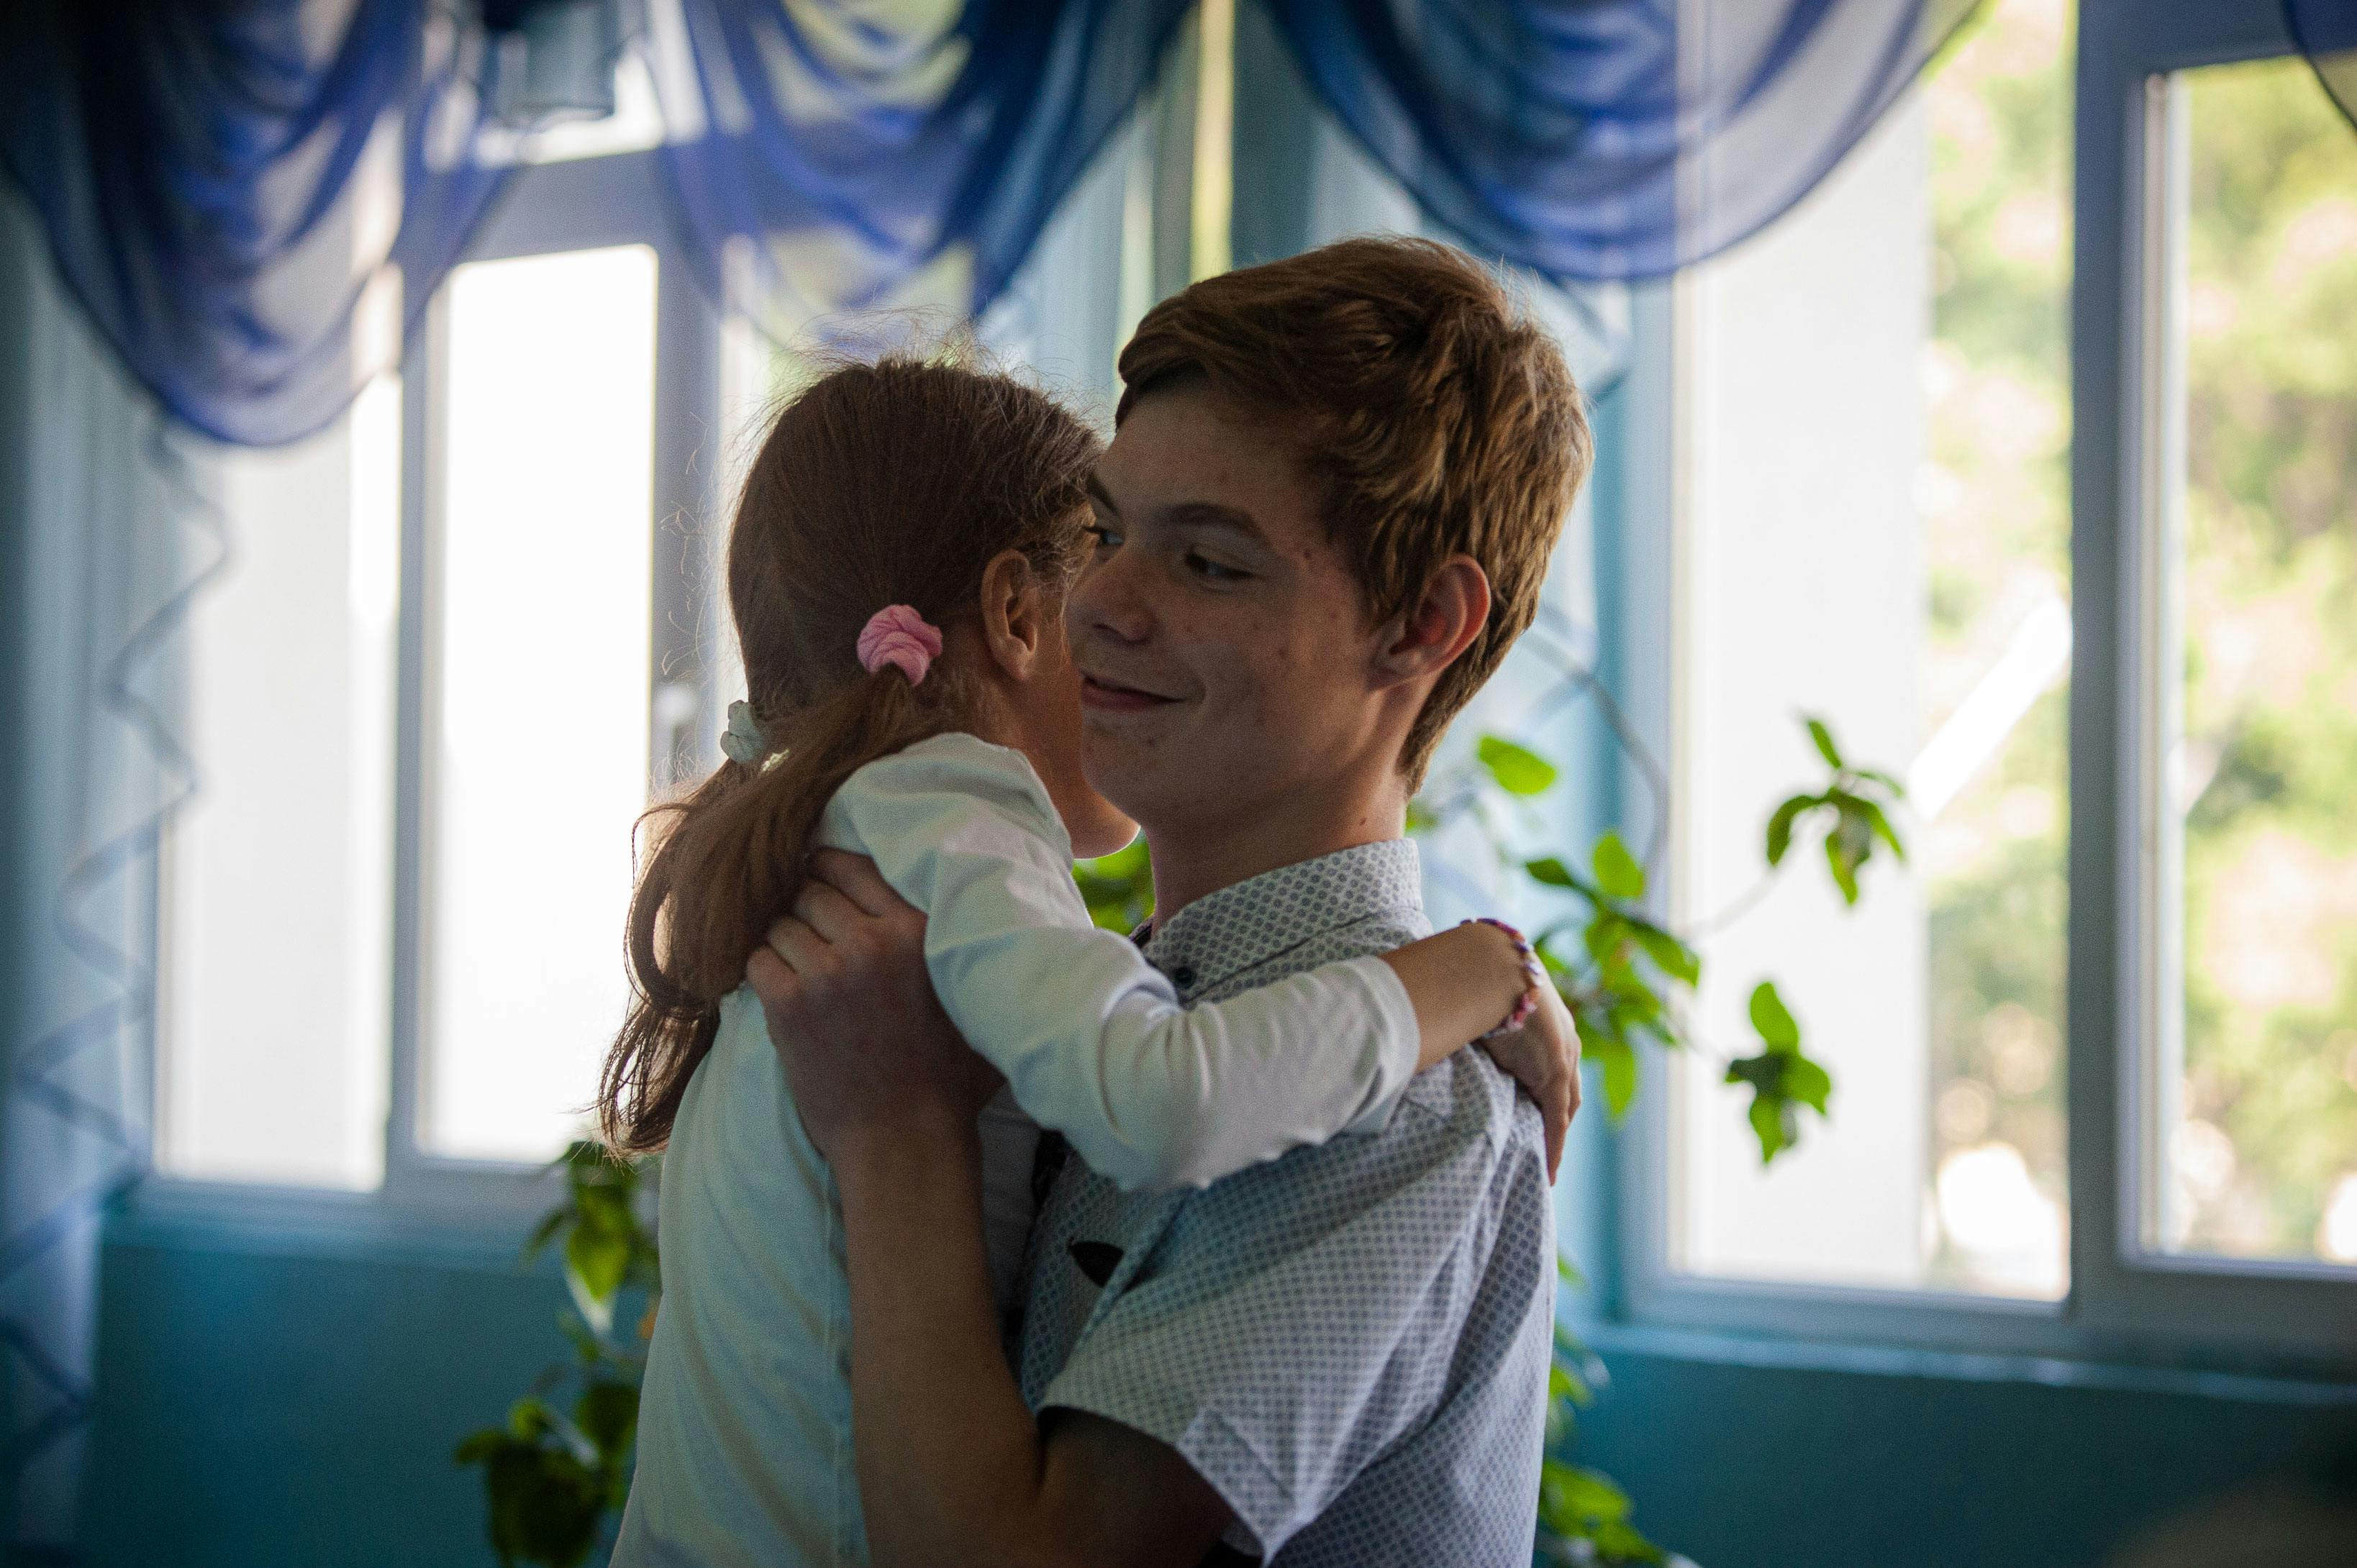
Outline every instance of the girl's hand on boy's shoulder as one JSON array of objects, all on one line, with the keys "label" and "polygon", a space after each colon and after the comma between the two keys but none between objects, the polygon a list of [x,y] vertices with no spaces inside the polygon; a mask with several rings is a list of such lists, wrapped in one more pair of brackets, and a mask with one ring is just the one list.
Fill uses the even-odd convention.
[{"label": "girl's hand on boy's shoulder", "polygon": [[1003,1080],[964,1044],[935,998],[924,959],[924,913],[899,897],[865,857],[822,850],[790,914],[774,926],[748,962],[747,979],[761,1001],[773,1047],[778,1051],[804,1127],[822,1153],[836,1163],[849,1145],[866,1137],[898,1143],[919,1134],[942,1117],[966,1128]]},{"label": "girl's hand on boy's shoulder", "polygon": [[1480,1047],[1532,1098],[1543,1114],[1548,1177],[1552,1182],[1558,1171],[1566,1137],[1582,1101],[1579,1074],[1580,1043],[1574,1017],[1551,985],[1539,988],[1538,1005],[1522,1026],[1484,1042]]}]

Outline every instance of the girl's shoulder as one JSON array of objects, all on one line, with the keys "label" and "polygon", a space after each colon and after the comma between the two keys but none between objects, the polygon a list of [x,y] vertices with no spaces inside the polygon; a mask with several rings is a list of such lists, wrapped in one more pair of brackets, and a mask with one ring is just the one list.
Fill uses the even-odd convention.
[{"label": "girl's shoulder", "polygon": [[903,831],[920,823],[936,828],[960,819],[987,819],[1058,846],[1065,862],[1071,858],[1064,826],[1037,771],[1023,753],[962,731],[948,731],[926,738],[861,767],[844,783],[829,809],[829,841],[845,849],[860,846],[844,841],[845,834],[867,843],[880,831]]}]

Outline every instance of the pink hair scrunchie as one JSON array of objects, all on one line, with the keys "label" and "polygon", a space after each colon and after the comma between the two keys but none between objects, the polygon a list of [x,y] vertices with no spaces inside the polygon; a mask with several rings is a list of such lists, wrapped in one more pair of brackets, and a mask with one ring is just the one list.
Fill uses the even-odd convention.
[{"label": "pink hair scrunchie", "polygon": [[856,651],[862,667],[872,674],[888,664],[901,670],[912,686],[923,681],[932,660],[940,655],[943,647],[942,632],[907,604],[898,604],[886,607],[870,618],[858,636]]}]

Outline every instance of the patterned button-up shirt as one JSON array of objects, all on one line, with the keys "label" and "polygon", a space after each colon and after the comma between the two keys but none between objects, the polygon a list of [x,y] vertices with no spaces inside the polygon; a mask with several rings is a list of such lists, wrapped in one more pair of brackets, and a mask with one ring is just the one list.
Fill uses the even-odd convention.
[{"label": "patterned button-up shirt", "polygon": [[[1528,1564],[1534,1539],[1555,1283],[1553,1219],[1539,1114],[1480,1052],[1462,1052],[1415,1079],[1384,1128],[1347,1133],[1190,1192],[1125,1195],[1074,1160],[1057,1180],[1033,1234],[1019,1373],[1033,1409],[1081,1409],[1114,1420],[1168,1444],[1222,1494],[1237,1517],[1226,1545],[1291,1568],[1371,1563]],[[1387,950],[1426,934],[1415,847],[1395,841],[1353,848],[1255,877],[1189,905],[1152,935],[1145,950],[1189,1002],[1222,997],[1330,961]],[[1318,1070],[1315,1036],[1302,1040],[1302,1071]]]}]

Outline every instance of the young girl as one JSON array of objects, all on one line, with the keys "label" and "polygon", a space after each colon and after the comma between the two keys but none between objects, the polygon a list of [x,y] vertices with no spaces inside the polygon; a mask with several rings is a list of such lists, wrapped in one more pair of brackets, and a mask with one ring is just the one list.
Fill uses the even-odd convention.
[{"label": "young girl", "polygon": [[767,928],[794,904],[809,851],[823,844],[870,855],[895,891],[927,912],[926,959],[940,1001],[966,1040],[1007,1079],[982,1123],[992,1284],[1007,1311],[1032,1216],[1031,1169],[1041,1124],[1125,1187],[1202,1183],[1387,1115],[1409,1077],[1489,1030],[1502,1064],[1534,1087],[1562,1067],[1568,1026],[1551,1006],[1542,1026],[1520,1030],[1544,985],[1522,940],[1504,928],[1472,923],[1385,956],[1335,964],[1189,1010],[1129,940],[1092,928],[1070,868],[1127,843],[1135,828],[1082,779],[1078,680],[1060,624],[1063,596],[1082,558],[1095,437],[1052,400],[1006,379],[941,363],[892,360],[828,373],[780,414],[750,470],[729,545],[728,585],[750,699],[732,718],[726,764],[675,807],[645,866],[631,910],[629,950],[641,993],[607,1061],[599,1106],[609,1140],[629,1152],[668,1148],[660,1195],[663,1294],[643,1384],[636,1471],[615,1563],[843,1564],[866,1561],[851,1439],[848,1301],[839,1209],[829,1171],[804,1134],[743,969]]}]

